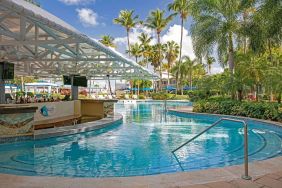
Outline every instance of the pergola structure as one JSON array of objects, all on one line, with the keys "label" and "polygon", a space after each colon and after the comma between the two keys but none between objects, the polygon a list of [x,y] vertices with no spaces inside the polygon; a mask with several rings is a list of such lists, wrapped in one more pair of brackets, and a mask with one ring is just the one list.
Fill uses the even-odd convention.
[{"label": "pergola structure", "polygon": [[[60,19],[39,7],[23,0],[0,0],[0,61],[7,61],[15,64],[15,75],[22,76],[34,76],[50,78],[57,78],[63,75],[78,75],[85,76],[89,79],[96,80],[100,79],[125,80],[141,78],[144,79],[158,79],[157,75],[137,64],[133,61],[124,57],[113,49],[107,47],[95,40],[81,33],[71,26]],[[0,103],[5,103],[5,90],[4,83],[0,72]],[[77,86],[72,86],[72,98],[77,100],[78,94],[78,90]]]},{"label": "pergola structure", "polygon": [[4,60],[15,64],[15,75],[28,76],[35,76],[51,78],[61,77],[63,75],[79,74],[85,76],[89,79],[108,79],[108,74],[110,79],[118,79],[118,80],[139,78],[148,79],[155,79],[158,77],[148,70],[137,64],[133,61],[124,57],[113,49],[106,47],[97,41],[81,33],[71,26],[60,19],[39,7],[23,0],[0,0],[0,60]]}]

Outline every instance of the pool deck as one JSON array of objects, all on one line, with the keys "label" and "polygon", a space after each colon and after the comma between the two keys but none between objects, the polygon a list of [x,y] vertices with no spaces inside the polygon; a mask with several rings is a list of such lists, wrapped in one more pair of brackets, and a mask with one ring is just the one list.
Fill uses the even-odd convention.
[{"label": "pool deck", "polygon": [[249,172],[253,179],[251,180],[244,180],[240,178],[243,172],[243,165],[238,165],[234,166],[189,172],[182,172],[169,174],[165,174],[146,176],[125,177],[105,178],[78,178],[56,177],[25,176],[21,176],[4,174],[0,174],[0,187],[3,188],[45,188],[49,187],[60,188],[132,188],[230,188],[258,188],[262,187],[267,188],[282,188],[282,157],[277,157],[271,159],[250,163],[249,167]]}]

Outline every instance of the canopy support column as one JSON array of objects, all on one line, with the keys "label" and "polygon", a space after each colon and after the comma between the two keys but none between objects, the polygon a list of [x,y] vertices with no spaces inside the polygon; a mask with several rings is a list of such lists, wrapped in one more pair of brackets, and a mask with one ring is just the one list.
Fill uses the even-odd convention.
[{"label": "canopy support column", "polygon": [[74,75],[71,75],[71,96],[72,100],[78,100],[78,86],[75,86],[73,85]]},{"label": "canopy support column", "polygon": [[5,98],[5,83],[3,79],[2,80],[3,74],[3,66],[0,65],[0,104],[4,104],[6,103]]}]

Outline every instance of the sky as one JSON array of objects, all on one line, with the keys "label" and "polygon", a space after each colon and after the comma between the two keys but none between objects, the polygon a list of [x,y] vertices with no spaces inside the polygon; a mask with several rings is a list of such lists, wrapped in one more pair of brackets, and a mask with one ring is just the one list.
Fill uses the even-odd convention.
[{"label": "sky", "polygon": [[[124,50],[127,48],[126,33],[124,28],[119,25],[113,24],[113,19],[118,17],[119,11],[125,9],[130,10],[134,10],[136,15],[139,15],[140,20],[145,20],[149,13],[149,12],[158,8],[163,10],[167,10],[167,5],[173,0],[37,0],[40,4],[42,8],[53,14],[71,25],[84,34],[96,39],[100,39],[102,35],[110,35],[115,38],[115,42],[118,51],[126,55]],[[179,44],[180,38],[180,18],[177,16],[161,34],[161,41],[165,42],[173,40]],[[183,55],[186,55],[193,59],[195,56],[193,52],[192,41],[189,32],[193,18],[189,17],[184,26],[183,51]],[[131,43],[138,42],[137,38],[141,32],[145,32],[155,37],[155,32],[142,26],[137,27],[132,30],[130,34],[130,39]],[[212,73],[222,72],[222,68],[217,64],[212,67]],[[152,43],[157,42],[154,39]]]}]

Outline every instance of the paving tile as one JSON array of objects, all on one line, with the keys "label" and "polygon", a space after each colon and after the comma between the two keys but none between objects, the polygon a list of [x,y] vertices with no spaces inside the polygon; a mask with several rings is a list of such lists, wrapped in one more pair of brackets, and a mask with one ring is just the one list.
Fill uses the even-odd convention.
[{"label": "paving tile", "polygon": [[227,182],[215,182],[206,184],[204,184],[210,188],[235,188],[237,187],[232,184]]},{"label": "paving tile", "polygon": [[189,185],[185,186],[173,187],[174,188],[210,188],[208,186],[204,185]]},{"label": "paving tile", "polygon": [[268,186],[272,188],[282,188],[282,182],[268,177],[266,176],[265,176],[261,178],[257,180],[256,179],[256,183],[257,183]]},{"label": "paving tile", "polygon": [[282,171],[278,172],[275,172],[274,174],[279,176],[282,177]]},{"label": "paving tile", "polygon": [[278,179],[282,178],[279,174],[272,173],[274,174],[270,174],[266,175],[267,177],[278,180]]},{"label": "paving tile", "polygon": [[244,188],[260,188],[264,186],[262,185],[257,183],[251,180],[247,180],[240,179],[236,180],[233,180],[229,182],[235,186],[235,187]]}]

